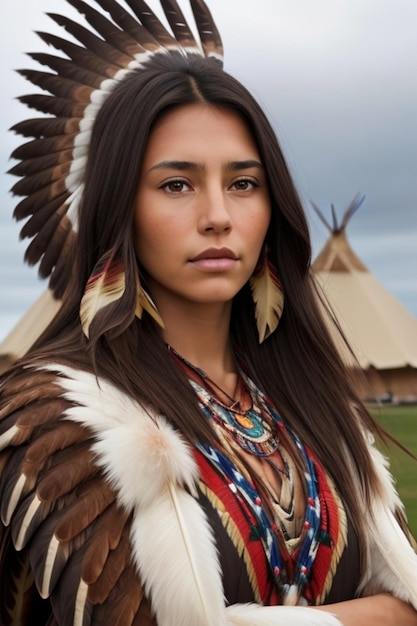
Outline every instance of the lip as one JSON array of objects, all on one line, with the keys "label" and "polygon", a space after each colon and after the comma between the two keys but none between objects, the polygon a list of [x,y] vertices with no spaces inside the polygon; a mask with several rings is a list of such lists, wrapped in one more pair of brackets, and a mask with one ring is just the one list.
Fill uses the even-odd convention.
[{"label": "lip", "polygon": [[236,254],[231,250],[227,248],[209,248],[189,260],[193,262],[209,259],[224,259],[237,260],[238,258]]},{"label": "lip", "polygon": [[208,248],[191,259],[190,260],[194,267],[198,268],[200,271],[212,273],[226,272],[234,268],[239,258],[233,251],[227,248]]}]

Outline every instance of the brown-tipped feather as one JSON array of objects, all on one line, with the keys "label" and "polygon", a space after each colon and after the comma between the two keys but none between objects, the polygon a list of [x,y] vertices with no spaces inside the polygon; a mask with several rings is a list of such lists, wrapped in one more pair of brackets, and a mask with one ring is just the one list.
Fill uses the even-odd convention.
[{"label": "brown-tipped feather", "polygon": [[126,55],[115,49],[111,46],[85,28],[73,21],[63,16],[57,14],[47,13],[59,26],[64,28],[81,43],[100,58],[120,68],[126,68],[131,61],[131,57]]},{"label": "brown-tipped feather", "polygon": [[87,85],[95,89],[99,88],[102,81],[107,78],[96,74],[82,67],[75,65],[72,61],[52,55],[44,53],[30,53],[29,57],[56,72],[59,77],[75,81],[80,84]]},{"label": "brown-tipped feather", "polygon": [[169,48],[176,48],[180,49],[178,43],[175,39],[162,24],[144,0],[126,0],[126,2],[151,35],[161,46]]},{"label": "brown-tipped feather", "polygon": [[39,172],[42,172],[46,170],[66,164],[71,165],[73,158],[73,150],[63,150],[63,151],[50,154],[32,159],[27,159],[13,166],[8,172],[9,174],[22,177],[27,176],[31,176]]},{"label": "brown-tipped feather", "polygon": [[23,121],[12,126],[11,130],[23,136],[31,136],[37,138],[58,137],[69,134],[74,135],[78,133],[80,120],[75,118],[54,118],[36,118]]},{"label": "brown-tipped feather", "polygon": [[205,55],[208,56],[214,55],[222,65],[223,53],[223,47],[222,40],[213,18],[206,4],[201,0],[190,0],[190,2]]},{"label": "brown-tipped feather", "polygon": [[[71,262],[71,254],[76,236],[70,225],[67,225],[66,228],[66,236],[60,255],[53,264],[54,269],[50,276],[49,285],[54,294],[55,298],[59,299],[63,297],[68,288],[73,268]],[[48,247],[42,259],[42,264],[47,261],[50,252]],[[64,226],[65,220],[60,223],[60,228]],[[69,224],[69,219],[67,223]]]},{"label": "brown-tipped feather", "polygon": [[[30,176],[26,176],[13,186],[13,193],[20,196],[29,195],[48,187],[53,183],[55,183],[61,180],[65,180],[69,173],[71,163],[68,162],[61,165],[56,165],[48,170],[44,170]],[[33,232],[29,232],[31,227],[28,230],[24,227],[21,232],[21,238],[33,236],[37,231]],[[43,213],[43,206],[37,213],[39,219],[46,218],[50,213]],[[41,221],[37,226],[41,227]]]},{"label": "brown-tipped feather", "polygon": [[133,58],[135,52],[142,48],[137,41],[128,34],[116,27],[114,23],[110,21],[103,15],[81,0],[67,0],[73,7],[77,9],[79,13],[84,15],[89,24],[102,36],[104,40],[108,42],[116,49],[122,53]]},{"label": "brown-tipped feather", "polygon": [[60,242],[65,235],[65,232],[63,232],[59,229],[59,225],[61,218],[58,214],[54,214],[42,228],[36,236],[32,240],[25,253],[25,260],[30,265],[36,264],[41,258],[47,248],[52,243],[53,246],[56,237]]},{"label": "brown-tipped feather", "polygon": [[73,80],[59,77],[57,75],[39,71],[23,69],[17,72],[34,84],[51,93],[52,94],[62,98],[71,98],[81,103],[89,103],[91,100],[91,94],[96,90],[92,87],[88,86]]},{"label": "brown-tipped feather", "polygon": [[[38,211],[43,210],[47,211],[47,206],[53,207],[54,206],[56,210],[61,212],[61,206],[64,206],[66,201],[69,196],[69,191],[59,196],[54,197],[50,199],[45,198],[44,202],[29,202],[29,197],[22,201],[15,207],[14,217],[18,220],[28,217],[37,213]],[[42,194],[40,198],[44,199],[44,194]]]},{"label": "brown-tipped feather", "polygon": [[[50,286],[53,291],[56,298],[60,299],[67,287],[72,269],[71,264],[67,265],[70,249],[74,241],[75,235],[70,221],[65,215],[59,223],[53,237],[45,250],[40,263],[38,272],[40,276],[46,278],[50,275]],[[67,210],[66,204],[62,209]]]},{"label": "brown-tipped feather", "polygon": [[39,156],[48,156],[52,153],[57,153],[73,149],[76,137],[72,135],[64,137],[55,137],[43,139],[35,139],[20,146],[13,151],[11,155],[12,158],[21,160],[37,158]]},{"label": "brown-tipped feather", "polygon": [[176,0],[161,0],[161,5],[167,18],[176,39],[181,46],[185,47],[194,47],[197,53],[200,49],[188,24]]},{"label": "brown-tipped feather", "polygon": [[18,97],[18,101],[27,106],[45,114],[51,114],[58,117],[71,118],[82,118],[84,114],[87,104],[83,103],[74,102],[71,100],[48,95],[38,94],[34,94]]},{"label": "brown-tipped feather", "polygon": [[49,221],[53,217],[57,215],[64,216],[67,208],[68,207],[60,205],[56,205],[56,203],[51,203],[40,207],[24,225],[20,232],[20,238],[33,237],[42,229],[43,225]]},{"label": "brown-tipped feather", "polygon": [[76,65],[104,78],[113,78],[116,73],[120,71],[120,67],[112,64],[108,61],[101,58],[89,50],[59,37],[48,33],[37,31],[39,37],[54,48],[63,52],[71,59],[73,60]]},{"label": "brown-tipped feather", "polygon": [[124,10],[116,0],[100,0],[100,6],[111,15],[114,22],[127,33],[129,34],[131,38],[140,44],[144,49],[151,50],[156,50],[159,46],[158,42],[150,34],[146,29],[133,18],[131,14]]}]

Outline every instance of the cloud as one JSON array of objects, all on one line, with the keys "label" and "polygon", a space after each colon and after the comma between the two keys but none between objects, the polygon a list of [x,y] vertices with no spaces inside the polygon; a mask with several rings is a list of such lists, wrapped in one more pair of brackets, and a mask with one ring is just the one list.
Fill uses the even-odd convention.
[{"label": "cloud", "polygon": [[[279,137],[310,220],[315,254],[328,236],[308,204],[311,197],[328,217],[333,202],[340,217],[357,191],[366,194],[366,201],[348,225],[348,236],[353,248],[379,279],[417,317],[417,286],[414,277],[417,264],[417,80],[417,1],[367,0],[360,2],[345,0],[207,0],[224,40],[226,68],[252,90],[267,112]],[[47,49],[33,31],[38,30],[61,32],[44,13],[52,10],[82,19],[65,0],[3,0],[0,33],[2,96],[0,168],[3,172],[11,166],[8,156],[21,139],[6,131],[8,127],[31,114],[15,98],[34,89],[12,70],[19,67],[36,66],[23,52]],[[5,320],[4,311],[14,310],[17,318],[31,303],[30,299],[40,288],[35,269],[24,269],[21,259],[26,245],[17,243],[20,226],[12,223],[11,216],[15,202],[8,193],[14,177],[0,175],[0,280],[0,336],[9,323]],[[180,0],[181,5],[189,17],[188,2]],[[152,7],[160,14],[159,3],[149,0]]]}]

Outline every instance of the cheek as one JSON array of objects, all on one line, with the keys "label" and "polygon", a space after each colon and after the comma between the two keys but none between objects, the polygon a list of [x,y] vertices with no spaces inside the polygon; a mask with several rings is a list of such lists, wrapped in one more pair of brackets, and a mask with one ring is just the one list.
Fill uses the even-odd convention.
[{"label": "cheek", "polygon": [[270,222],[270,210],[266,210],[254,217],[252,221],[247,225],[248,229],[248,234],[252,239],[254,246],[261,248],[266,236]]}]

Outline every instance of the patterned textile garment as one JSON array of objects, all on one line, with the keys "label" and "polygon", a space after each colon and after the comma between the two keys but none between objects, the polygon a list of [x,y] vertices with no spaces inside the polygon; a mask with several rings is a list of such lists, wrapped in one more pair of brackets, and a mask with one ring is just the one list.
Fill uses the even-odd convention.
[{"label": "patterned textile garment", "polygon": [[[0,491],[2,523],[0,527],[0,623],[5,626],[238,626],[341,626],[334,616],[302,606],[284,606],[279,604],[299,592],[301,603],[315,603],[351,597],[360,585],[345,556],[349,555],[357,571],[357,545],[346,532],[344,512],[335,490],[310,451],[301,451],[302,465],[293,458],[294,488],[305,504],[295,506],[294,524],[288,515],[284,525],[288,536],[276,527],[280,515],[265,495],[260,479],[238,454],[224,454],[205,445],[193,450],[163,416],[154,414],[104,380],[97,381],[95,375],[53,363],[40,369],[28,368],[2,384],[0,411]],[[364,592],[389,591],[417,604],[410,572],[415,570],[417,559],[393,516],[397,499],[386,475],[385,501],[374,499],[380,525],[369,529],[370,560],[369,571],[361,573]],[[280,450],[284,465],[292,460],[291,449]],[[296,472],[304,463],[307,491],[298,488],[305,480]],[[280,487],[272,483],[272,493]],[[393,556],[385,558],[385,549]]]},{"label": "patterned textile garment", "polygon": [[[223,573],[227,568],[231,574],[223,576],[225,587],[235,589],[228,602],[256,601],[266,605],[277,604],[323,604],[330,596],[331,602],[354,597],[360,575],[358,545],[353,532],[349,533],[345,510],[334,486],[313,454],[304,447],[295,435],[286,430],[276,410],[250,379],[241,372],[245,386],[250,395],[250,410],[243,416],[232,412],[194,380],[190,380],[200,401],[201,408],[211,421],[222,446],[221,450],[202,445],[196,456],[201,476],[200,488],[222,522],[216,533],[217,542],[222,532],[228,534],[229,544],[224,537],[220,553],[223,564]],[[258,427],[256,441],[262,438],[263,427],[261,417],[269,440],[273,441],[266,453],[250,444],[250,450],[245,450],[246,442],[241,440]],[[240,567],[231,553],[230,543],[240,558]],[[243,594],[236,585],[236,571],[241,571],[240,583]],[[246,577],[241,570],[244,563]]]}]

